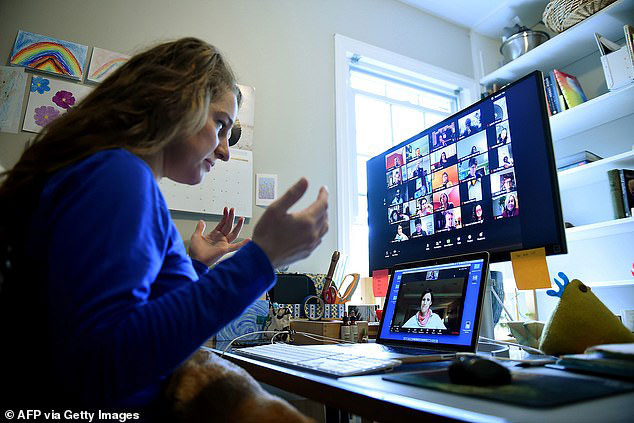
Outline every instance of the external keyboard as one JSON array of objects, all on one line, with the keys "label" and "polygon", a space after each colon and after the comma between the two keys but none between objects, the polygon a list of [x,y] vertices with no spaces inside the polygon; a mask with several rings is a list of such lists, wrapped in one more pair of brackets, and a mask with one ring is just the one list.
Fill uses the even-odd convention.
[{"label": "external keyboard", "polygon": [[322,350],[315,346],[300,346],[281,343],[276,343],[234,350],[235,353],[246,356],[317,372],[339,377],[363,374],[381,370],[391,369],[401,364],[399,360],[379,359],[350,354],[344,351],[338,352],[327,349]]}]

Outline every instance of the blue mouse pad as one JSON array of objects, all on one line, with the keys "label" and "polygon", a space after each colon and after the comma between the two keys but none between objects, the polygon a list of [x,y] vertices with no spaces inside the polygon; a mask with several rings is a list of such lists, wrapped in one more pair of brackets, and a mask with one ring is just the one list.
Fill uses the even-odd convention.
[{"label": "blue mouse pad", "polygon": [[513,380],[511,384],[498,386],[478,386],[454,384],[450,382],[447,370],[436,372],[384,375],[383,379],[390,381],[457,394],[478,397],[525,406],[536,407],[552,407],[630,391],[634,391],[634,384],[618,381],[605,379],[601,380],[597,379],[583,383],[579,383],[581,379],[563,376],[549,376],[516,372],[512,373]]}]

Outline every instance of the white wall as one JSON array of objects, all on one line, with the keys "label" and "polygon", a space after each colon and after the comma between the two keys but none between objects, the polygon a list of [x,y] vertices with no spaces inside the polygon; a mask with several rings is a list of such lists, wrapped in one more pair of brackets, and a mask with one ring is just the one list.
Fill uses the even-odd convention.
[{"label": "white wall", "polygon": [[[327,185],[331,192],[330,230],[322,244],[311,257],[293,266],[291,270],[325,272],[336,244],[336,192],[334,82],[334,34],[338,33],[471,77],[473,73],[468,30],[428,15],[395,0],[159,0],[66,0],[62,1],[15,0],[0,2],[0,57],[8,58],[19,29],[116,51],[133,53],[157,42],[184,36],[196,36],[211,42],[223,51],[243,84],[256,87],[254,172],[279,174],[280,189],[284,190],[302,175],[308,177],[311,185],[307,196],[299,205],[305,206],[316,196],[319,185]],[[0,138],[0,166],[10,168],[17,160],[25,142],[33,134],[23,133],[16,135],[1,133]],[[175,212],[175,220],[182,236],[187,240],[200,216]],[[254,216],[244,229],[243,236],[249,236],[263,209],[255,207]],[[205,215],[208,221],[218,220]]]}]

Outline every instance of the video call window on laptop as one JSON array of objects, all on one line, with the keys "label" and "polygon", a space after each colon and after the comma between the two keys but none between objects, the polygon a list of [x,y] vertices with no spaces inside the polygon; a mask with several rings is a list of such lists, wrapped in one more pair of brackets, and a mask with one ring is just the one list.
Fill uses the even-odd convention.
[{"label": "video call window on laptop", "polygon": [[385,303],[384,319],[381,323],[378,342],[418,345],[425,344],[429,347],[445,347],[459,351],[471,350],[476,344],[480,311],[486,283],[488,264],[488,253],[479,253],[397,265],[394,269]]}]

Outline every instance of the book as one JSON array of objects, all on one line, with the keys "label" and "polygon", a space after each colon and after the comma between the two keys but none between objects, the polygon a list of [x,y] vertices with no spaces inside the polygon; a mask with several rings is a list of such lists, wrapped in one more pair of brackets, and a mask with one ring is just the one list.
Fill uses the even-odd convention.
[{"label": "book", "polygon": [[626,24],[625,26],[624,24],[624,30],[626,42],[628,49],[631,64],[634,68],[634,28],[630,25]]},{"label": "book", "polygon": [[603,375],[614,376],[630,380],[634,378],[634,361],[627,359],[613,358],[607,357],[603,354],[599,352],[592,352],[584,354],[580,354],[564,355],[557,361],[557,365],[562,366],[567,370],[576,370]]},{"label": "book", "polygon": [[549,116],[551,116],[557,113],[557,112],[554,107],[553,98],[552,87],[552,83],[550,77],[550,75],[546,75],[544,78],[544,83],[548,108]]},{"label": "book", "polygon": [[558,84],[566,103],[567,107],[570,108],[574,107],[588,100],[576,77],[555,69],[553,71]]},{"label": "book", "polygon": [[573,167],[577,165],[590,163],[601,159],[603,158],[591,152],[587,151],[583,151],[571,155],[556,159],[556,165],[558,170],[562,170],[565,168]]},{"label": "book", "polygon": [[634,207],[634,170],[620,169],[619,174],[621,186],[621,190],[623,198],[623,202],[624,210],[625,217],[632,217],[632,207]]},{"label": "book", "polygon": [[565,108],[561,103],[560,101],[562,97],[559,90],[558,84],[553,71],[552,70],[549,74],[551,81],[551,85],[553,94],[553,103],[556,113],[562,112]]},{"label": "book", "polygon": [[610,189],[610,193],[612,201],[614,215],[615,219],[625,218],[625,212],[623,200],[623,195],[621,189],[621,184],[619,170],[617,169],[613,169],[608,171],[608,178]]}]

